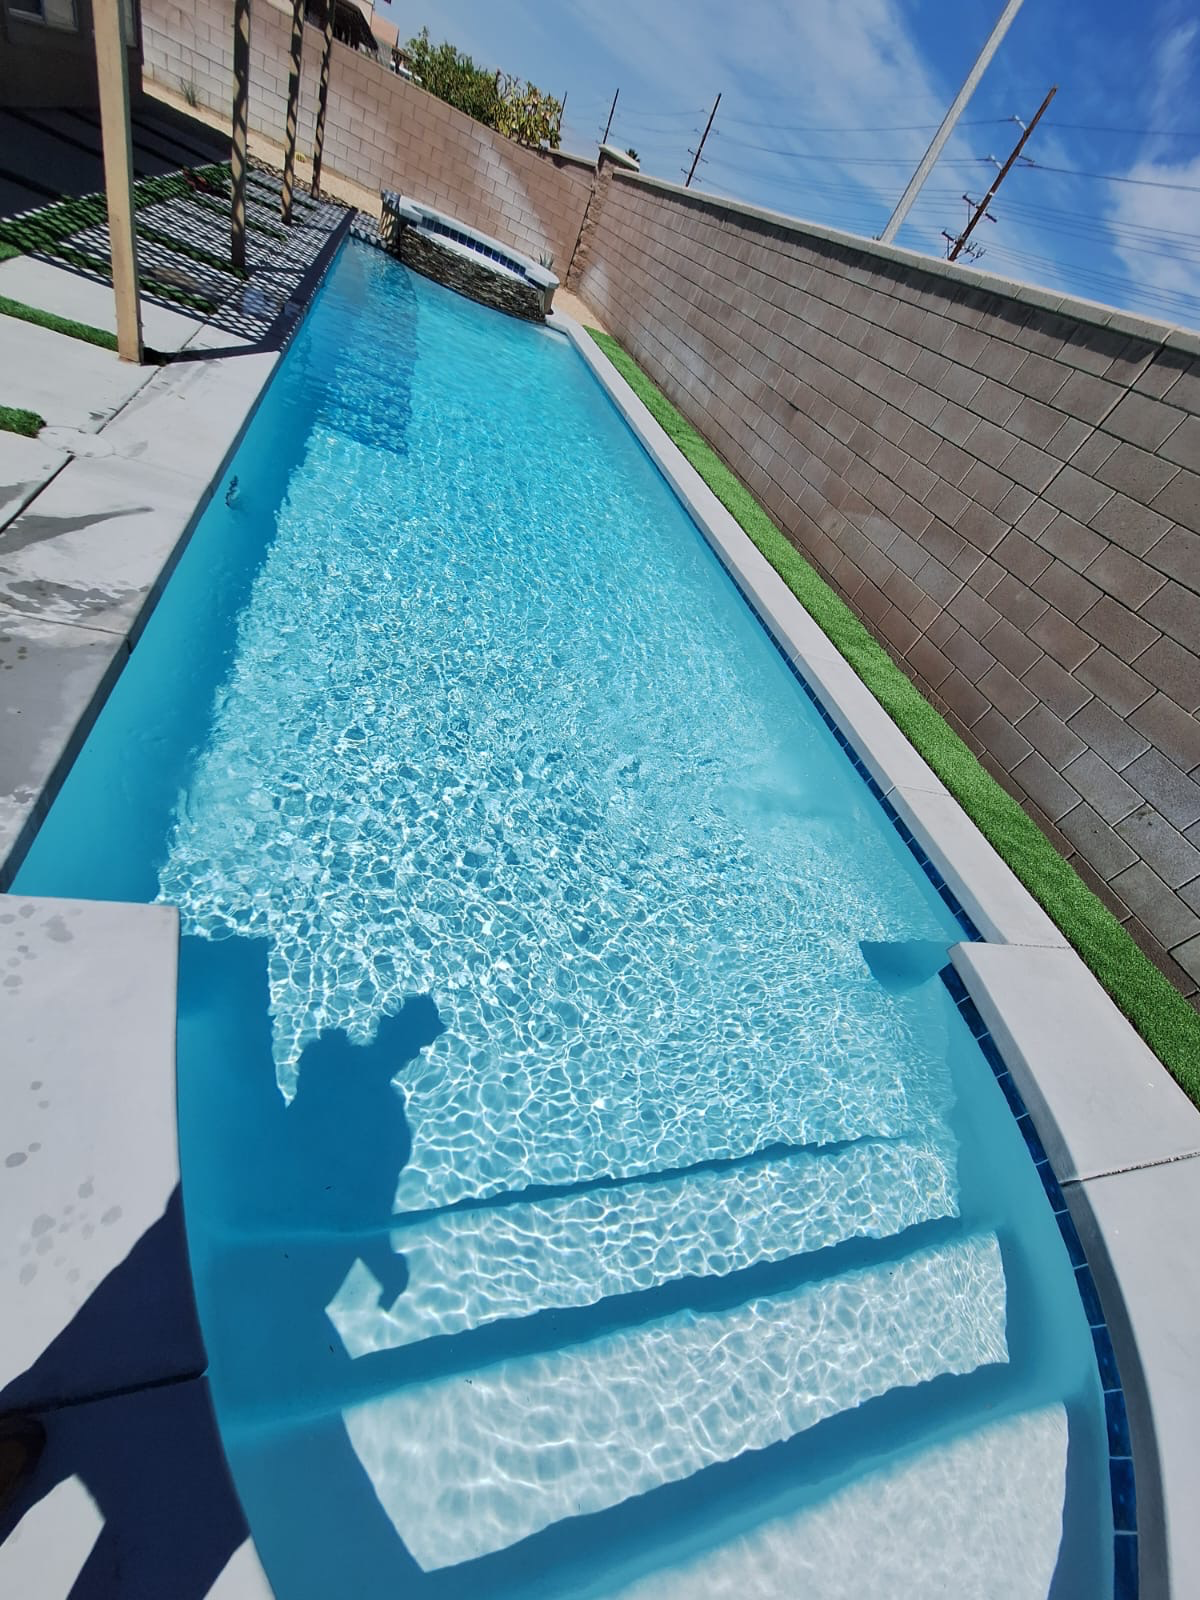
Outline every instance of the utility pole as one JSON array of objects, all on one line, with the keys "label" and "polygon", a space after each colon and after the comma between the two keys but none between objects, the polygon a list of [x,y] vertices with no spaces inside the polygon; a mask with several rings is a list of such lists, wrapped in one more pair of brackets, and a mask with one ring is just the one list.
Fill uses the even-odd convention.
[{"label": "utility pole", "polygon": [[292,222],[296,147],[301,79],[305,0],[293,0],[293,8],[289,60],[289,79],[285,139],[285,156],[281,195],[281,218],[285,225]]},{"label": "utility pole", "polygon": [[988,40],[963,84],[879,238],[885,244],[892,242],[923,186],[978,83],[1020,8],[1023,0],[1008,0]]},{"label": "utility pole", "polygon": [[235,268],[244,269],[246,262],[246,188],[250,62],[251,14],[250,0],[234,0],[234,25],[233,58],[234,93],[232,113],[231,166],[232,201],[231,210],[231,261]]},{"label": "utility pole", "polygon": [[1057,92],[1057,85],[1053,85],[1049,91],[1031,122],[1024,129],[1022,135],[1008,159],[1000,169],[990,188],[975,210],[966,227],[955,242],[947,258],[952,261],[956,259],[984,214],[1002,182],[1020,155],[1026,143]]},{"label": "utility pole", "polygon": [[689,187],[698,164],[701,158],[702,152],[713,123],[722,95],[718,93],[698,146],[694,154],[692,164],[685,181],[685,187]]},{"label": "utility pole", "polygon": [[601,141],[601,144],[607,144],[612,122],[619,93],[619,86],[614,95],[612,104]]},{"label": "utility pole", "polygon": [[95,0],[93,7],[93,30],[95,39],[111,263],[115,301],[119,359],[140,364],[144,359],[135,224],[135,203],[129,106],[127,49],[119,0]]}]

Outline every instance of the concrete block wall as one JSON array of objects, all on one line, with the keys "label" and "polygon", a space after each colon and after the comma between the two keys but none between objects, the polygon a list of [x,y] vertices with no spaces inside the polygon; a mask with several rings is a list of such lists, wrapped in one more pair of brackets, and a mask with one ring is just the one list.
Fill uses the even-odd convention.
[{"label": "concrete block wall", "polygon": [[617,172],[572,269],[582,296],[769,510],[786,534],[846,599],[1004,787],[1015,796],[1143,948],[1195,1004],[1200,993],[1200,336]]},{"label": "concrete block wall", "polygon": [[[526,150],[398,77],[374,60],[334,41],[324,151],[324,167],[375,191],[391,187],[447,212],[537,259],[544,251],[551,254],[564,278],[590,195],[593,166],[579,157]],[[145,0],[142,10],[144,77],[177,92],[192,84],[199,103],[228,115],[232,96],[232,0]],[[250,126],[281,144],[285,129],[291,6],[256,0],[252,12]],[[309,25],[305,30],[298,140],[301,150],[312,152],[323,35]]]}]

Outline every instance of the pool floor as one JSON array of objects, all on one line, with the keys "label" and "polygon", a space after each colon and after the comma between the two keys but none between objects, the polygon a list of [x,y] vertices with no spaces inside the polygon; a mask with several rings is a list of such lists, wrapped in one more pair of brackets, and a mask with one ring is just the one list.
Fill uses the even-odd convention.
[{"label": "pool floor", "polygon": [[1104,1411],[1090,1337],[1063,1242],[1008,1105],[939,974],[963,933],[703,541],[567,340],[468,303],[354,243],[341,253],[15,882],[18,893],[170,901],[182,910],[178,1101],[189,1243],[222,1435],[262,1559],[280,1600],[329,1595],[629,1599],[937,1594],[1094,1600],[1113,1586]]}]

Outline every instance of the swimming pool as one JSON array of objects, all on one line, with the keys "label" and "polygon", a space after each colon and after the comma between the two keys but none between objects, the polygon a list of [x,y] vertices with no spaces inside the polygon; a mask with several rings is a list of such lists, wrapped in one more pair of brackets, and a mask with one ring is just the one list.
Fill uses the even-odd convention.
[{"label": "swimming pool", "polygon": [[189,1240],[223,1437],[265,1566],[279,1596],[606,1597],[937,1593],[1088,1598],[1111,1590],[1112,1532],[1101,1385],[1067,1253],[1003,1095],[938,973],[962,932],[694,527],[566,340],[474,307],[362,246],[344,249],[17,877],[17,892],[170,901],[182,908],[179,1117]]}]

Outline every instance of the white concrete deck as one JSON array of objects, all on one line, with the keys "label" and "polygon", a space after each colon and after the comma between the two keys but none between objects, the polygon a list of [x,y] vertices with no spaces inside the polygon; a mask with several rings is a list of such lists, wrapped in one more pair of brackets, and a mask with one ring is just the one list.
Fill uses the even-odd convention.
[{"label": "white concrete deck", "polygon": [[0,1520],[0,1594],[64,1600],[89,1560],[102,1585],[87,1592],[217,1595],[224,1600],[257,1600],[268,1595],[227,1470],[204,1379],[206,1357],[196,1313],[180,1203],[174,1067],[178,918],[174,908],[0,896],[0,1106],[0,1412],[38,1418],[47,1435],[42,1457]]}]

